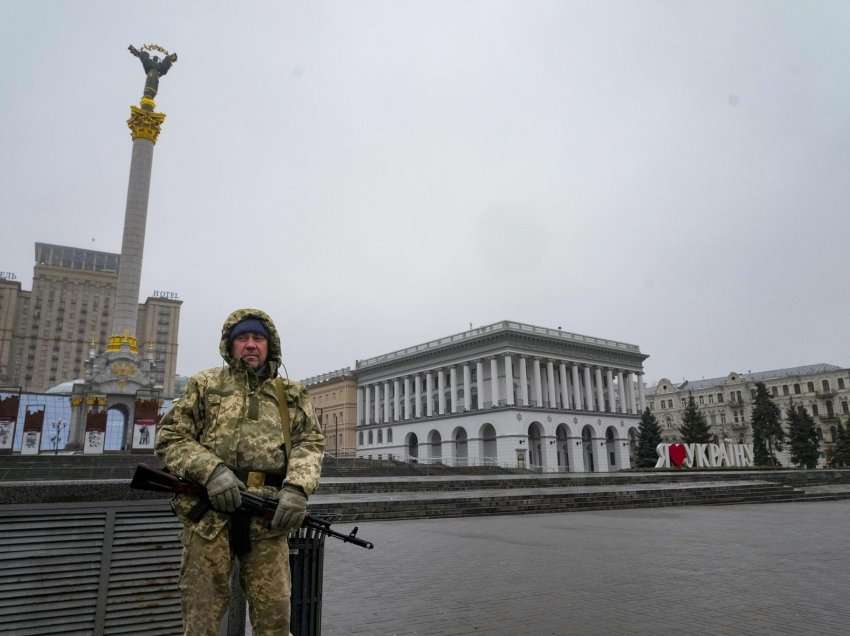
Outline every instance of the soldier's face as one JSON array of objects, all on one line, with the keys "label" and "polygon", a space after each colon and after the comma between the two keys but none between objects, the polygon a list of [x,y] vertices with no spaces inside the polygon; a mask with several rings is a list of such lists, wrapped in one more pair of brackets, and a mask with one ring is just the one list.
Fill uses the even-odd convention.
[{"label": "soldier's face", "polygon": [[254,369],[258,369],[264,365],[266,361],[268,353],[268,341],[263,335],[248,332],[236,336],[233,340],[231,346],[231,354],[233,358],[244,360],[246,365]]}]

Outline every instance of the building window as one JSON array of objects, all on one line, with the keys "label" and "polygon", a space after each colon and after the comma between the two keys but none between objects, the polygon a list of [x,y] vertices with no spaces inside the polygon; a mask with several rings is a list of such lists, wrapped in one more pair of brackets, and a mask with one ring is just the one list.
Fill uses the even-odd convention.
[{"label": "building window", "polygon": [[824,379],[823,378],[822,383],[823,392],[830,392],[830,384],[828,379]]},{"label": "building window", "polygon": [[699,402],[699,405],[702,406],[704,405],[704,396],[702,395],[701,394],[698,398]]},{"label": "building window", "polygon": [[839,390],[844,390],[845,388],[845,383],[844,378],[838,378],[838,380],[837,381]]},{"label": "building window", "polygon": [[784,385],[783,384],[782,389],[783,396],[788,396],[789,394],[789,389],[788,385]]},{"label": "building window", "polygon": [[772,388],[771,386],[771,392],[773,397],[778,397],[778,388],[777,386],[773,386]]},{"label": "building window", "polygon": [[794,394],[795,394],[799,395],[801,392],[800,385],[799,383],[795,383],[793,386],[794,390]]},{"label": "building window", "polygon": [[831,417],[830,418],[835,416],[834,409],[833,401],[828,399],[825,403],[825,404],[827,411],[827,417]]},{"label": "building window", "polygon": [[392,443],[392,429],[387,429],[387,441],[388,443]]},{"label": "building window", "polygon": [[807,391],[809,392],[813,392],[815,391],[814,386],[814,382],[810,381],[808,382],[807,383]]},{"label": "building window", "polygon": [[708,403],[710,404],[714,404],[714,394],[709,394],[708,397]]},{"label": "building window", "polygon": [[363,431],[360,431],[358,437],[358,444],[363,447],[364,441]]},{"label": "building window", "polygon": [[720,414],[720,420],[722,425],[725,425],[726,423],[726,414],[725,412]]},{"label": "building window", "polygon": [[377,440],[379,444],[383,443],[383,430],[379,428],[377,436]]},{"label": "building window", "polygon": [[739,403],[742,403],[743,400],[742,399],[741,391],[736,391],[736,396]]},{"label": "building window", "polygon": [[724,399],[722,392],[717,394],[717,399],[718,403],[723,403]]},{"label": "building window", "polygon": [[373,431],[370,430],[368,433],[368,444],[371,445],[375,442],[374,441]]},{"label": "building window", "polygon": [[681,398],[680,400],[682,408],[684,408],[686,405],[686,400],[685,398]]},{"label": "building window", "polygon": [[819,415],[819,408],[817,404],[813,404],[812,407],[812,413],[814,417],[818,417]]},{"label": "building window", "polygon": [[842,404],[842,410],[843,414],[847,415],[850,414],[850,405],[847,401],[843,401]]}]

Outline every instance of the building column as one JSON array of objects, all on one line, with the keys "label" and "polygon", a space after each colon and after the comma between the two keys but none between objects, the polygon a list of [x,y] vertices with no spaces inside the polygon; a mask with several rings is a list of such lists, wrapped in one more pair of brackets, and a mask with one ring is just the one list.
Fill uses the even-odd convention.
[{"label": "building column", "polygon": [[559,364],[559,368],[561,387],[561,401],[562,403],[561,408],[565,410],[570,408],[569,393],[568,387],[566,366],[563,362]]},{"label": "building column", "polygon": [[521,405],[526,407],[529,406],[529,397],[527,371],[527,360],[524,356],[519,359],[520,390]]},{"label": "building column", "polygon": [[390,381],[385,381],[383,388],[383,409],[384,417],[382,423],[389,423],[391,420],[391,410],[390,387]]},{"label": "building column", "polygon": [[476,381],[477,387],[478,409],[483,411],[485,402],[483,371],[483,361],[477,359],[476,364]]},{"label": "building column", "polygon": [[426,404],[426,416],[429,417],[433,416],[433,373],[429,371],[425,373],[426,384],[425,388]]},{"label": "building column", "polygon": [[410,412],[410,380],[409,376],[405,376],[403,381],[404,391],[404,403],[403,416],[405,420],[409,420],[411,415]]},{"label": "building column", "polygon": [[415,416],[417,419],[422,417],[421,385],[421,375],[417,373],[414,377],[414,401],[415,399],[414,408]]},{"label": "building column", "polygon": [[512,358],[510,354],[506,354],[504,358],[505,376],[505,386],[506,404],[512,407],[515,403],[515,397],[513,381],[513,375]]},{"label": "building column", "polygon": [[438,404],[438,414],[444,415],[446,411],[445,388],[445,374],[443,369],[439,369],[437,372],[437,382]]},{"label": "building column", "polygon": [[624,379],[622,371],[618,371],[617,376],[620,403],[619,412],[624,413],[626,412],[626,405],[625,386]]},{"label": "building column", "polygon": [[557,401],[555,385],[554,362],[551,360],[547,360],[547,376],[549,408],[557,408]]},{"label": "building column", "polygon": [[602,377],[601,368],[597,367],[594,370],[595,374],[596,388],[596,395],[598,407],[598,411],[603,412],[605,411],[604,401],[603,382]]},{"label": "building column", "polygon": [[585,410],[593,410],[593,397],[591,373],[589,366],[585,365],[584,370],[585,406]]},{"label": "building column", "polygon": [[643,373],[637,374],[638,390],[639,403],[638,408],[639,413],[641,413],[645,410],[646,406],[645,396],[644,389],[644,384],[642,380]]},{"label": "building column", "polygon": [[577,410],[582,410],[583,408],[578,365],[573,363],[572,368],[573,398],[573,408]]},{"label": "building column", "polygon": [[626,413],[630,414],[634,413],[634,400],[633,377],[633,373],[626,373],[624,377],[625,377],[626,405]]},{"label": "building column", "polygon": [[535,402],[535,406],[539,407],[543,407],[542,379],[541,372],[540,359],[536,357],[533,361],[533,389]]},{"label": "building column", "polygon": [[371,387],[368,385],[364,385],[363,388],[364,393],[363,416],[363,425],[369,425],[371,421],[372,416],[371,409]]},{"label": "building column", "polygon": [[393,421],[399,421],[401,418],[401,404],[400,383],[398,379],[394,379],[393,382]]},{"label": "building column", "polygon": [[464,363],[463,368],[464,403],[464,410],[467,412],[471,411],[472,407],[471,380],[471,371],[469,363]]},{"label": "building column", "polygon": [[361,392],[361,387],[359,387],[356,392],[356,422],[355,426],[360,426],[363,422],[363,413],[364,395],[362,390]]},{"label": "building column", "polygon": [[494,408],[499,406],[499,402],[500,396],[499,391],[498,360],[495,356],[490,359],[491,390],[491,397],[492,405]]},{"label": "building column", "polygon": [[606,377],[608,397],[609,406],[608,407],[608,412],[615,412],[616,410],[615,406],[616,404],[615,394],[613,380],[613,373],[611,369],[607,367],[606,372]]},{"label": "building column", "polygon": [[376,424],[380,423],[380,413],[381,415],[380,406],[380,400],[381,386],[377,382],[374,386],[374,422],[372,422]]},{"label": "building column", "polygon": [[458,401],[457,396],[458,392],[456,367],[454,365],[450,367],[450,386],[451,408],[451,413],[458,413]]}]

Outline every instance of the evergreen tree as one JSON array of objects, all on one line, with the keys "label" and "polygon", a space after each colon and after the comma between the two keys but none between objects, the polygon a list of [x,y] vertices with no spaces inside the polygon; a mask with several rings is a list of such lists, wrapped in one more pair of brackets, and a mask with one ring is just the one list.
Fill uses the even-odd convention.
[{"label": "evergreen tree", "polygon": [[682,425],[679,429],[682,439],[684,443],[711,443],[711,434],[705,417],[698,409],[692,394],[689,394],[688,402],[685,410],[682,416]]},{"label": "evergreen tree", "polygon": [[834,445],[832,455],[830,462],[830,467],[839,468],[843,468],[850,467],[850,421],[849,419],[847,425],[843,427],[840,421],[837,425],[837,438]]},{"label": "evergreen tree", "polygon": [[756,393],[751,420],[751,425],[753,432],[754,458],[756,465],[764,465],[771,466],[779,464],[774,453],[783,449],[782,443],[786,435],[782,428],[780,410],[772,400],[764,383],[758,382],[756,386]]},{"label": "evergreen tree", "polygon": [[812,469],[816,467],[819,453],[819,441],[814,420],[808,414],[802,405],[795,406],[792,401],[787,413],[788,433],[791,452],[791,461],[799,466]]},{"label": "evergreen tree", "polygon": [[639,427],[639,440],[636,464],[640,468],[650,468],[654,467],[657,461],[658,457],[656,450],[657,445],[662,442],[661,431],[656,418],[647,407],[641,416],[641,421]]}]

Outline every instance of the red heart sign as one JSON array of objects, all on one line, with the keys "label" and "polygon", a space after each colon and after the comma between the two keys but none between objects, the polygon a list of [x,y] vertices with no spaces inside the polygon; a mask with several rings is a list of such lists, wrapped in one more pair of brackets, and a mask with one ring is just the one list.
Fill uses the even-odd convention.
[{"label": "red heart sign", "polygon": [[681,467],[685,462],[687,454],[686,447],[680,443],[674,443],[669,446],[669,456],[671,464],[677,467]]}]

